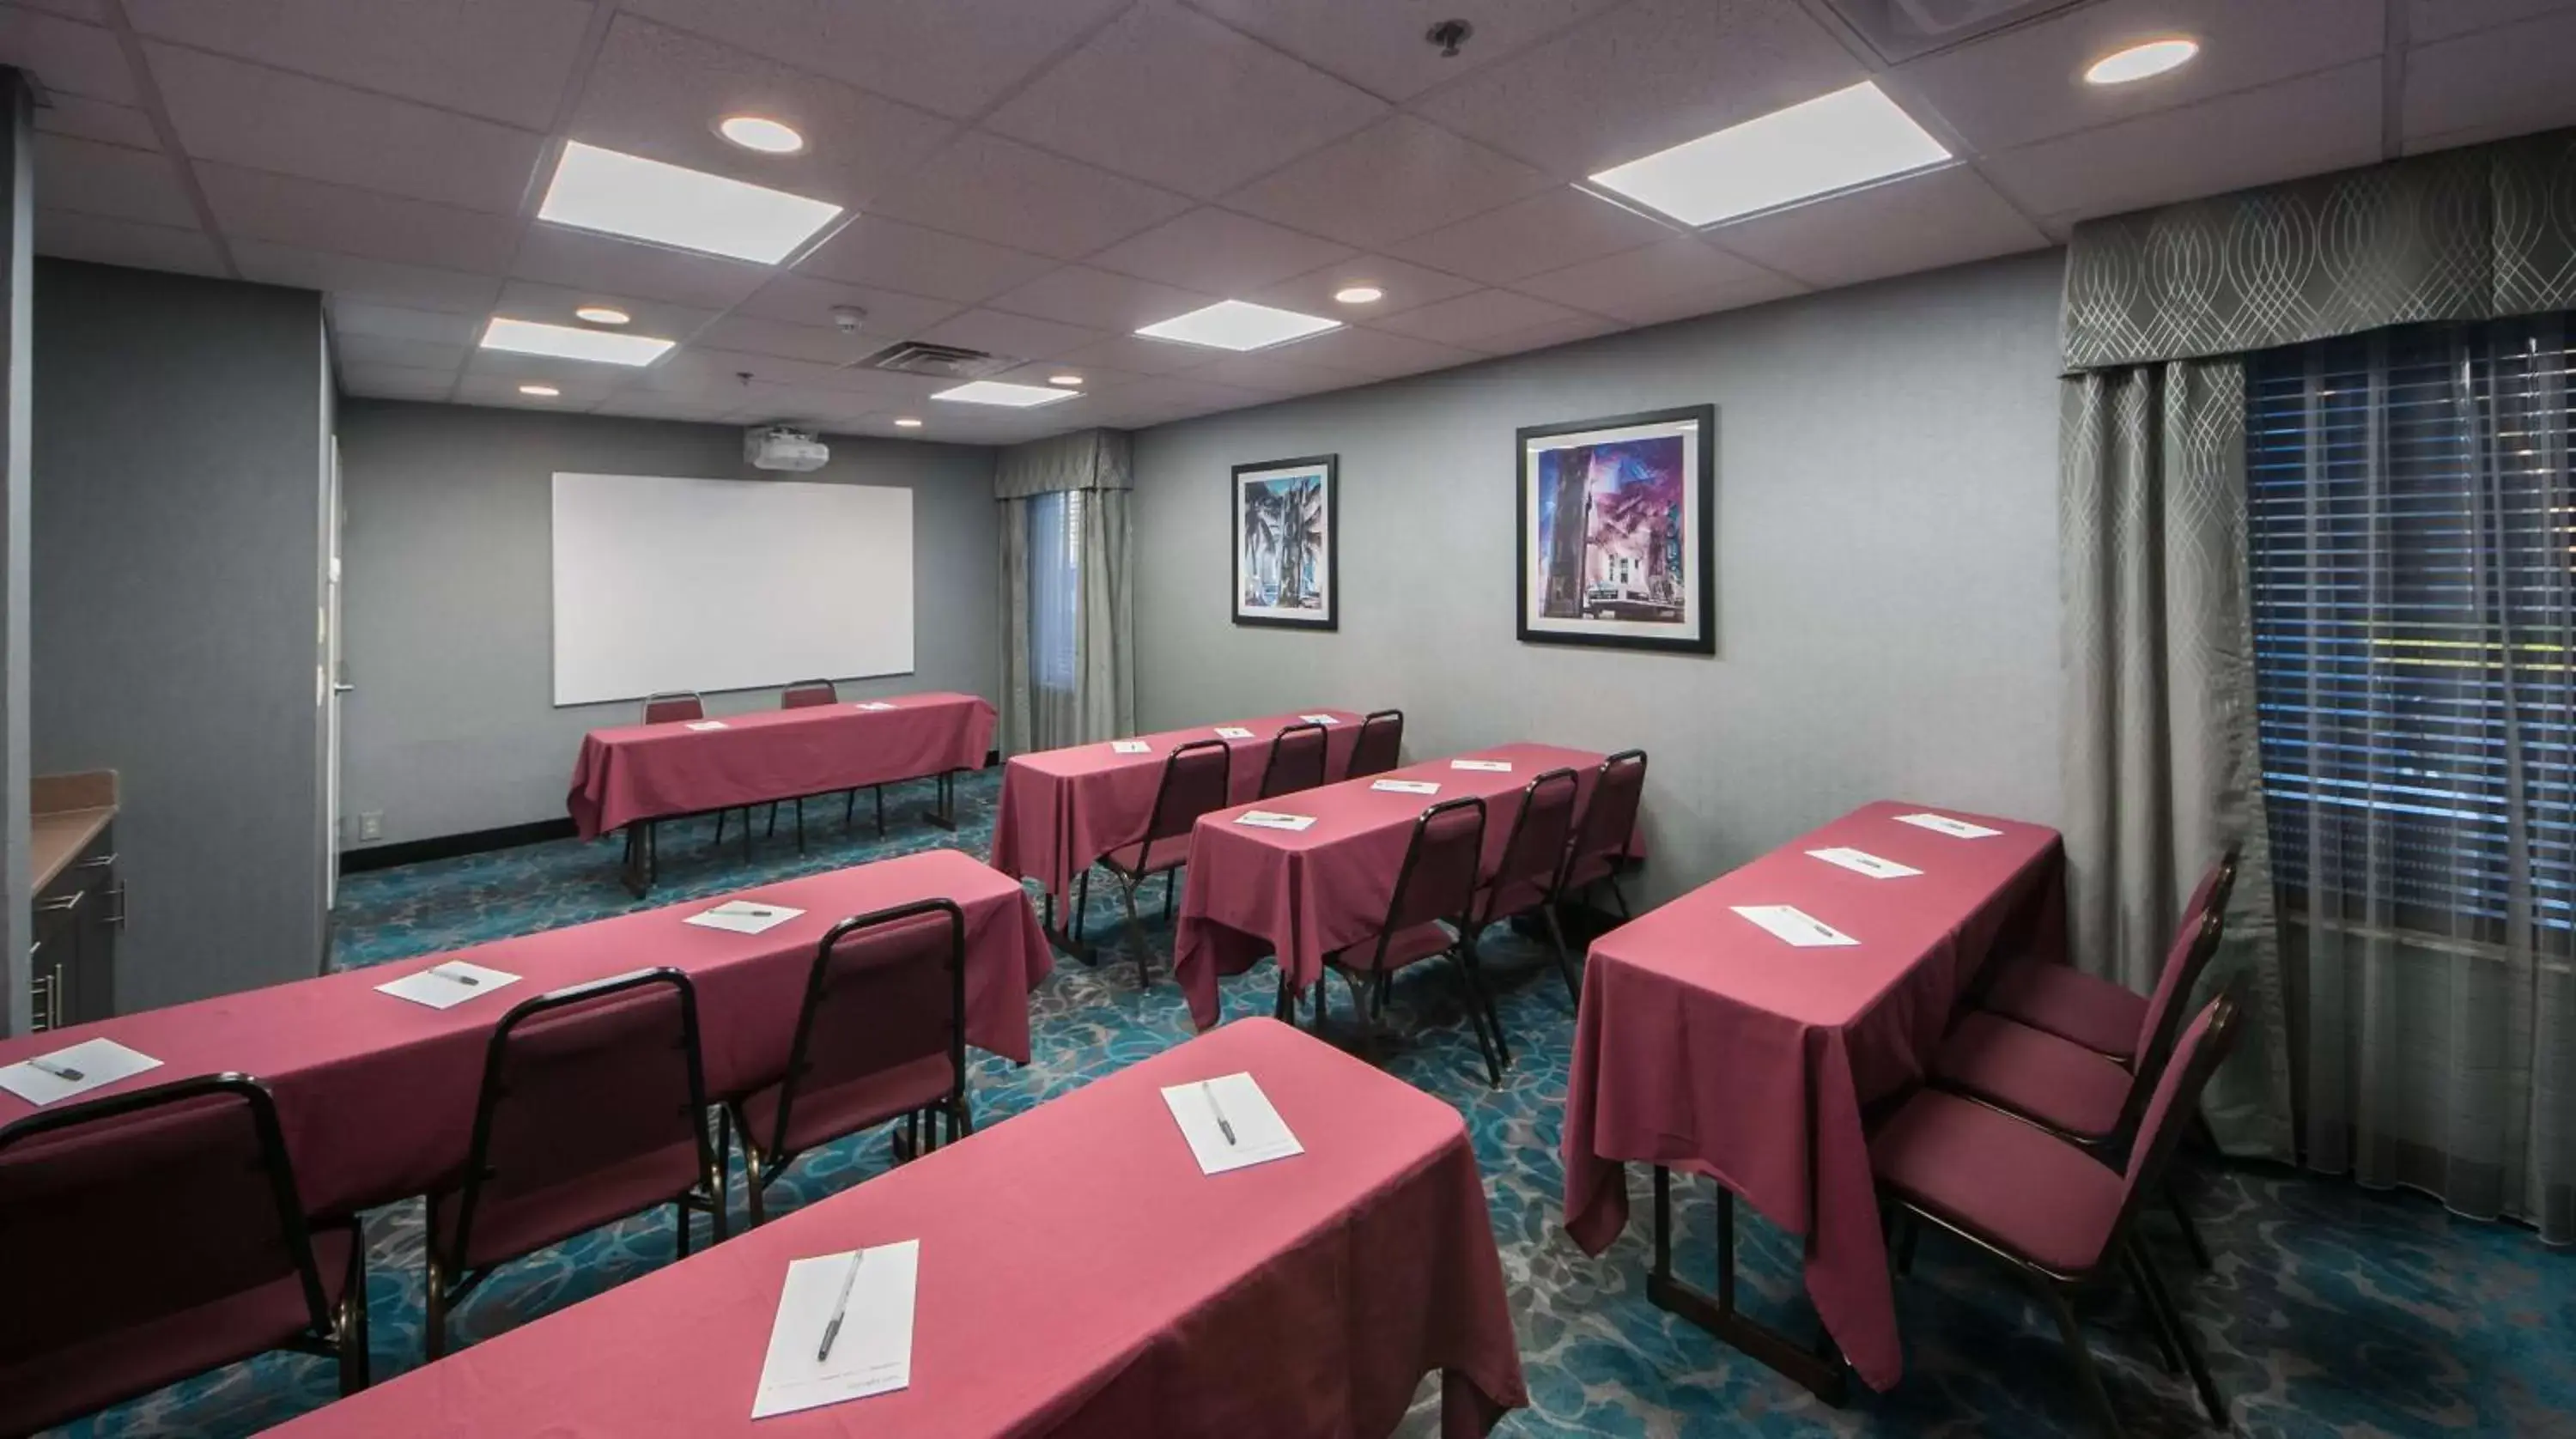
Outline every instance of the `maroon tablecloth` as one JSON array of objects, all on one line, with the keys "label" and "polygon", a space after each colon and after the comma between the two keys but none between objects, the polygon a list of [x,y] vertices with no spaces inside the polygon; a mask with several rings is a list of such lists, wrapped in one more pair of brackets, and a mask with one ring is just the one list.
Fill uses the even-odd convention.
[{"label": "maroon tablecloth", "polygon": [[891,710],[864,710],[855,701],[718,717],[724,729],[694,730],[681,722],[599,729],[584,736],[566,802],[580,834],[587,839],[636,822],[980,768],[989,754],[997,715],[992,704],[974,695],[926,693],[865,702],[894,704]]},{"label": "maroon tablecloth", "polygon": [[[636,1439],[654,1436],[928,1436],[1385,1435],[1399,1422],[1422,1375],[1443,1371],[1443,1432],[1478,1436],[1527,1397],[1474,1151],[1459,1115],[1446,1105],[1284,1025],[1254,1019],[1199,1038],[680,1263],[336,1403],[274,1432],[289,1439],[392,1435]],[[785,1273],[791,1260],[915,1238],[921,1243],[909,1388],[753,1424],[748,1417]],[[1305,1147],[1305,1154],[1217,1176],[1200,1174],[1158,1088],[1243,1071],[1251,1072]]]},{"label": "maroon tablecloth", "polygon": [[[1489,870],[1501,857],[1525,787],[1535,775],[1556,767],[1574,768],[1580,779],[1579,804],[1588,800],[1603,754],[1534,743],[1517,743],[1444,758],[1259,804],[1239,806],[1203,817],[1193,830],[1176,943],[1176,975],[1202,1030],[1219,1020],[1218,979],[1242,972],[1267,954],[1277,954],[1298,994],[1319,978],[1326,953],[1374,934],[1385,917],[1415,819],[1432,804],[1469,795],[1486,801],[1485,863]],[[1240,825],[1234,819],[1249,807],[1316,817],[1316,823],[1302,832]],[[1441,785],[1435,796],[1373,790],[1376,779],[1425,780]],[[1453,770],[1451,759],[1494,760],[1511,763],[1510,772]]]},{"label": "maroon tablecloth", "polygon": [[[1897,821],[1922,805],[1874,802],[1601,937],[1591,946],[1578,1013],[1563,1138],[1566,1228],[1587,1251],[1599,1254],[1617,1238],[1629,1212],[1622,1161],[1646,1161],[1716,1177],[1785,1229],[1806,1236],[1806,1285],[1822,1319],[1864,1381],[1884,1390],[1902,1373],[1895,1314],[1862,1121],[1862,1108],[1925,1074],[1961,992],[2002,938],[2052,958],[2064,954],[2063,859],[2058,834],[2042,826],[1942,810],[2004,832],[1981,839],[1956,839]],[[1851,947],[1794,948],[1731,911],[1732,905],[1792,905],[1861,942]],[[1923,870],[1916,876],[1877,880],[1809,856],[1808,849],[1849,846]]]},{"label": "maroon tablecloth", "polygon": [[[1006,764],[994,829],[991,864],[1009,876],[1039,879],[1060,906],[1067,899],[1073,879],[1112,849],[1135,840],[1149,820],[1166,757],[1179,744],[1217,738],[1212,725],[1145,735],[1150,754],[1120,755],[1106,742],[1013,756]],[[1228,722],[1226,727],[1253,730],[1253,738],[1232,740],[1229,776],[1233,797],[1246,802],[1255,797],[1278,730],[1301,719],[1299,713]],[[1352,711],[1320,707],[1300,713],[1331,714],[1327,775],[1339,776],[1348,763],[1362,716]]]},{"label": "maroon tablecloth", "polygon": [[[308,1208],[332,1214],[422,1193],[465,1160],[488,1033],[512,1004],[555,988],[642,968],[669,965],[687,972],[696,988],[706,1080],[713,1096],[739,1094],[779,1077],[786,1063],[811,960],[820,937],[841,918],[926,898],[955,899],[968,918],[968,1038],[977,1046],[1025,1063],[1029,1056],[1028,994],[1050,971],[1053,957],[1021,888],[957,850],[940,849],[739,892],[807,913],[754,937],[682,922],[723,901],[718,897],[0,1042],[0,1065],[97,1037],[111,1038],[163,1061],[161,1067],[90,1093],[99,1096],[205,1073],[245,1071],[271,1087]],[[377,992],[373,986],[450,958],[524,976],[520,982],[441,1012]],[[34,1111],[0,1090],[0,1125]]]}]

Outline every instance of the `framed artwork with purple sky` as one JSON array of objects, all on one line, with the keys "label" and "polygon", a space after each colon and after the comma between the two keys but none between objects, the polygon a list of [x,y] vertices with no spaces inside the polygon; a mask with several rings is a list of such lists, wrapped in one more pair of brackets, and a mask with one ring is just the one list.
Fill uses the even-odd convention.
[{"label": "framed artwork with purple sky", "polygon": [[1518,636],[1524,642],[1595,645],[1714,655],[1714,479],[1715,405],[1700,406],[1519,429]]}]

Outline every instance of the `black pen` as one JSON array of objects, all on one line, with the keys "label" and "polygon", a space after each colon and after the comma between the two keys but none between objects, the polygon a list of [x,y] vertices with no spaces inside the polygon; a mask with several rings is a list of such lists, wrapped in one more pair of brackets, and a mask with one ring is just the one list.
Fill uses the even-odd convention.
[{"label": "black pen", "polygon": [[479,987],[481,982],[478,978],[441,967],[435,967],[426,972],[438,977],[470,987]]},{"label": "black pen", "polygon": [[817,1353],[817,1363],[826,1362],[843,1323],[850,1295],[865,1252],[863,1247],[853,1252],[835,1308],[828,1321]]},{"label": "black pen", "polygon": [[1228,1146],[1236,1145],[1237,1139],[1211,1088],[1211,1081],[1202,1081],[1198,1087]]},{"label": "black pen", "polygon": [[77,1069],[52,1063],[46,1060],[31,1058],[25,1062],[34,1069],[67,1082],[77,1083],[85,1081],[85,1073]]}]

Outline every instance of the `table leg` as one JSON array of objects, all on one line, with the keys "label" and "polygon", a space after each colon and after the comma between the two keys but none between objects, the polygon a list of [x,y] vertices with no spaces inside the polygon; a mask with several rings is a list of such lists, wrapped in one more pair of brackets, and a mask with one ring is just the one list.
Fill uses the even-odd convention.
[{"label": "table leg", "polygon": [[1833,1406],[1844,1406],[1848,1396],[1845,1368],[1830,1335],[1821,1335],[1814,1347],[1803,1346],[1738,1309],[1735,1303],[1735,1192],[1718,1184],[1718,1292],[1714,1297],[1680,1280],[1672,1271],[1671,1170],[1658,1164],[1653,1171],[1653,1268],[1649,1277],[1648,1296],[1651,1303],[1688,1321],[1771,1368]]},{"label": "table leg", "polygon": [[1043,911],[1043,930],[1046,938],[1054,948],[1087,966],[1095,965],[1097,961],[1096,953],[1091,945],[1073,934],[1058,922],[1056,898],[1050,890],[1045,897]]},{"label": "table leg", "polygon": [[931,825],[954,832],[957,827],[953,805],[953,781],[955,771],[942,771],[936,778],[937,808],[924,812],[923,819]]},{"label": "table leg", "polygon": [[622,885],[635,897],[642,898],[649,889],[645,866],[646,822],[634,821],[625,826],[625,842],[619,877]]}]

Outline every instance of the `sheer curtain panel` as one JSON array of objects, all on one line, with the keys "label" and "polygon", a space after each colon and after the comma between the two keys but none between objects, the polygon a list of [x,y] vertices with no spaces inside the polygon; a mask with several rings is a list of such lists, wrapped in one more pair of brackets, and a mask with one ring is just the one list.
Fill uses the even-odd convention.
[{"label": "sheer curtain panel", "polygon": [[1129,437],[1121,432],[1093,430],[1018,446],[1002,453],[995,474],[996,499],[1002,507],[1000,530],[1002,654],[1001,744],[1006,754],[1085,743],[1126,734],[1133,728],[1133,612],[1129,562]]}]

